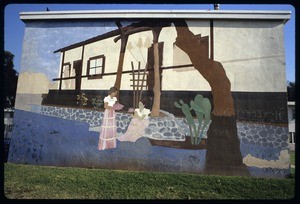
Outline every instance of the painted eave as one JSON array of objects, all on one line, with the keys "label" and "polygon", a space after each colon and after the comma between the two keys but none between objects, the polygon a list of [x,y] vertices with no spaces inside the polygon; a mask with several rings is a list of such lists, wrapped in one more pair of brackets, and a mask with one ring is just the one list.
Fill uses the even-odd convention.
[{"label": "painted eave", "polygon": [[291,15],[291,11],[279,11],[247,10],[79,10],[77,11],[53,11],[31,12],[20,12],[20,19],[25,22],[29,20],[58,20],[81,19],[100,19],[123,18],[173,18],[196,19],[259,19],[282,20],[284,23],[290,19]]}]

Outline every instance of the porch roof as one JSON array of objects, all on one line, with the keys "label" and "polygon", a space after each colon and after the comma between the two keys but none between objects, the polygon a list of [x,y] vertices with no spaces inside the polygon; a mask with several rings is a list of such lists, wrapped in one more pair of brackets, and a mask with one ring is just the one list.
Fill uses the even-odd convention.
[{"label": "porch roof", "polygon": [[66,51],[71,49],[75,48],[91,43],[101,40],[111,37],[119,35],[120,33],[119,29],[118,29],[111,31],[107,33],[105,33],[101,35],[96,36],[92,38],[73,44],[70,45],[59,49],[55,51],[54,52],[54,53]]}]

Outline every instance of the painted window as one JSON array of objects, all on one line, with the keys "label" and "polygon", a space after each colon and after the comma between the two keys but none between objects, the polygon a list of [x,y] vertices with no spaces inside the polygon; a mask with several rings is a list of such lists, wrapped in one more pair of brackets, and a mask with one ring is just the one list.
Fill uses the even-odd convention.
[{"label": "painted window", "polygon": [[103,55],[99,55],[101,56],[96,56],[89,59],[88,61],[88,65],[87,74],[89,79],[100,78],[102,78],[102,74],[104,73],[105,63],[105,56]]},{"label": "painted window", "polygon": [[[64,63],[62,68],[63,72],[62,74],[62,78],[68,78],[72,76],[71,69],[71,63]],[[71,81],[71,79],[64,79],[62,82],[62,89],[70,89]]]},{"label": "painted window", "polygon": [[71,64],[69,63],[65,63],[63,66],[63,78],[66,78],[71,76]]}]

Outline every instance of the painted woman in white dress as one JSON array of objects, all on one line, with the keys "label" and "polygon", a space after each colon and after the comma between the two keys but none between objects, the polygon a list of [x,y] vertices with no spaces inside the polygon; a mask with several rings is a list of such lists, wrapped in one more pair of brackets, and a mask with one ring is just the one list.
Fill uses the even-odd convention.
[{"label": "painted woman in white dress", "polygon": [[149,114],[151,113],[149,109],[145,108],[145,101],[140,101],[139,104],[139,108],[135,109],[133,117],[131,121],[125,134],[124,134],[119,137],[118,138],[119,141],[127,141],[134,142],[138,139],[142,137],[144,135],[145,129],[149,124]]},{"label": "painted woman in white dress", "polygon": [[98,146],[98,150],[102,150],[107,149],[116,148],[116,125],[115,110],[114,105],[116,104],[117,100],[116,96],[118,89],[112,86],[108,92],[108,97],[107,95],[104,99],[104,106],[105,110],[100,133],[99,137]]}]

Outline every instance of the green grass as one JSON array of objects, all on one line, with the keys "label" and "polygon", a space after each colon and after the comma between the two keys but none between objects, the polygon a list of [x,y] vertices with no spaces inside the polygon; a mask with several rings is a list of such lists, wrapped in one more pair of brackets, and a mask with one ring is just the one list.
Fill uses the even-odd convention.
[{"label": "green grass", "polygon": [[[291,165],[295,165],[295,151],[290,151],[290,161]],[[291,168],[291,177],[293,177],[294,179],[295,175],[295,168]]]},{"label": "green grass", "polygon": [[94,169],[38,166],[5,163],[4,168],[4,192],[6,197],[10,199],[289,199],[293,198],[295,189],[295,179],[292,178],[280,179],[242,177],[204,175],[176,173],[134,172],[129,171]]},{"label": "green grass", "polygon": [[291,164],[295,165],[295,151],[290,151],[290,160]]}]

